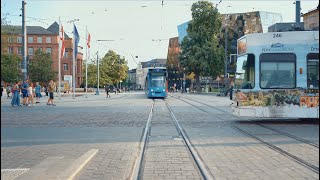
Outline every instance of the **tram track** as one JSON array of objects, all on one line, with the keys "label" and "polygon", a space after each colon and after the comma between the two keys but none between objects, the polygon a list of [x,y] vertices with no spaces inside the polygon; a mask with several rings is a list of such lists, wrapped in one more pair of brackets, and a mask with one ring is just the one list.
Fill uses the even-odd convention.
[{"label": "tram track", "polygon": [[[182,126],[181,126],[172,109],[167,101],[163,99],[163,101],[159,101],[164,103],[168,111],[172,121],[175,129],[179,136],[179,138],[182,142],[185,147],[185,151],[189,151],[186,153],[189,154],[189,159],[191,160],[196,172],[200,175],[201,179],[208,180],[212,180],[215,178],[214,177],[209,170],[209,169],[205,164],[193,146],[190,140]],[[155,117],[154,116],[154,110],[156,102],[157,101],[153,100],[148,119],[145,128],[144,128],[142,137],[140,141],[141,143],[139,155],[137,159],[133,170],[133,174],[131,178],[133,180],[138,180],[143,179],[143,175],[145,164],[147,160],[146,156],[148,151],[148,147],[151,135],[152,121]]]},{"label": "tram track", "polygon": [[[279,130],[271,127],[266,126],[260,123],[252,121],[253,120],[249,120],[247,121],[252,122],[257,125],[264,128],[272,131],[285,136],[296,140],[302,142],[306,144],[314,147],[319,148],[319,145],[313,142],[296,136]],[[224,110],[222,110],[216,107],[199,101],[184,97],[182,98],[184,98],[195,102],[212,108],[222,112],[233,116],[232,114]],[[181,98],[180,96],[177,97]]]},{"label": "tram track", "polygon": [[[306,161],[299,157],[270,143],[265,141],[251,133],[246,131],[230,122],[227,122],[223,119],[215,114],[209,111],[203,109],[183,99],[179,96],[171,96],[186,103],[194,107],[217,118],[218,119],[222,121],[220,122],[228,125],[232,128],[241,133],[261,143],[271,149],[278,152],[278,153],[291,159],[301,165],[305,167],[318,174],[319,174],[319,167]],[[315,148],[319,149],[318,145],[312,142],[295,136],[275,129],[273,128],[269,128],[261,124],[257,123],[259,126],[282,135],[296,140],[300,142],[302,142]],[[192,99],[183,97],[184,98],[189,100],[215,109],[220,111],[224,113],[232,114],[228,112],[215,107]]]}]

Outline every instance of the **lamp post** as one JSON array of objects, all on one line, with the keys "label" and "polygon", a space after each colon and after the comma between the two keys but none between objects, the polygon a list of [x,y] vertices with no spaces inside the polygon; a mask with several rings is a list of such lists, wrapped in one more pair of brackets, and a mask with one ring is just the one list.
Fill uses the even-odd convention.
[{"label": "lamp post", "polygon": [[185,68],[183,68],[183,92],[185,92],[186,81],[185,72]]}]

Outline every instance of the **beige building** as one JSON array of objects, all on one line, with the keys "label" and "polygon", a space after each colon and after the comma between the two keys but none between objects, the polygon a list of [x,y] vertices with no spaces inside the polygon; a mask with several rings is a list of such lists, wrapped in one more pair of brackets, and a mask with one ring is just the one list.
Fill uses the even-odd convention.
[{"label": "beige building", "polygon": [[319,5],[317,8],[310,11],[302,15],[304,24],[304,29],[307,30],[319,30]]}]

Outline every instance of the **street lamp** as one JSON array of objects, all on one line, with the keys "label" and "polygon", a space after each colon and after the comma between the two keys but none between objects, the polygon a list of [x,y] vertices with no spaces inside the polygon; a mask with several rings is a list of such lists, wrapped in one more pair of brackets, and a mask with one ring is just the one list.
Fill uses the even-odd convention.
[{"label": "street lamp", "polygon": [[98,51],[96,52],[97,58],[97,86],[96,95],[99,95],[99,62]]}]

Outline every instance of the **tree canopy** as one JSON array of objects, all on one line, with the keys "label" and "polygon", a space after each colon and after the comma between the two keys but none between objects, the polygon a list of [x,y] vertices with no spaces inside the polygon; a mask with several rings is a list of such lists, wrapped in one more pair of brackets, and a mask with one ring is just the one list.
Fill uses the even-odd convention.
[{"label": "tree canopy", "polygon": [[6,82],[15,82],[19,80],[20,80],[19,71],[19,65],[21,62],[21,58],[15,55],[5,54],[1,54],[1,79]]},{"label": "tree canopy", "polygon": [[29,61],[28,71],[29,79],[31,79],[31,81],[36,82],[47,83],[50,79],[56,80],[57,74],[58,73],[51,68],[52,63],[52,59],[50,54],[44,52],[39,49],[35,52],[35,55],[33,59]]},{"label": "tree canopy", "polygon": [[185,69],[187,73],[194,73],[198,92],[200,91],[200,76],[211,76],[214,78],[218,75],[222,73],[224,68],[224,53],[223,48],[219,47],[219,41],[218,36],[220,32],[221,26],[221,20],[220,15],[211,2],[205,1],[198,1],[193,4],[191,8],[192,14],[192,20],[188,23],[187,36],[183,40],[181,44],[181,49],[182,51],[178,58]]},{"label": "tree canopy", "polygon": [[[117,55],[115,51],[110,50],[100,59],[99,60],[99,84],[103,86],[104,85],[108,84],[109,85],[113,85],[125,80],[128,76],[128,68],[127,61],[118,54]],[[93,63],[89,63],[88,66],[88,86],[96,86],[97,82],[97,65]],[[85,69],[83,72],[85,73]]]}]

